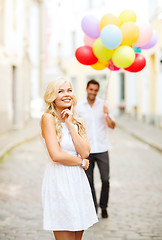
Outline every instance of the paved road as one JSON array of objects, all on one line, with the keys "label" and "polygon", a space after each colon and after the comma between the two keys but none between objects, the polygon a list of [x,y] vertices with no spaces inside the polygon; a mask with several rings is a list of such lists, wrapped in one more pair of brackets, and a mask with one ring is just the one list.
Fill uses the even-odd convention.
[{"label": "paved road", "polygon": [[[99,240],[103,239],[118,240],[162,240],[162,154],[151,148],[147,145],[137,140],[118,128],[114,133],[110,132],[112,144],[112,148],[110,152],[111,176],[111,185],[109,213],[109,219],[101,219],[99,214],[99,223],[87,230],[84,235],[83,240]],[[46,162],[46,154],[42,144],[40,138],[19,146],[7,155],[0,164],[0,240],[10,240],[14,239],[19,240],[52,240],[53,236],[51,232],[42,231],[42,211],[40,198],[41,186],[41,182]],[[100,184],[98,171],[96,167],[96,185],[98,197],[99,197]]]}]

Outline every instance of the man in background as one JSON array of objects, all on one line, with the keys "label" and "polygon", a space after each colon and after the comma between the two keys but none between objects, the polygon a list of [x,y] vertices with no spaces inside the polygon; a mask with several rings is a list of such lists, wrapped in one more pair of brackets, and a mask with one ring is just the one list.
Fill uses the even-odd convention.
[{"label": "man in background", "polygon": [[88,138],[90,142],[91,148],[91,152],[88,158],[90,162],[90,166],[86,172],[90,185],[96,210],[97,213],[98,207],[95,189],[94,184],[94,169],[95,163],[97,163],[99,170],[101,178],[102,184],[99,205],[101,209],[101,214],[102,218],[108,218],[108,211],[107,211],[109,196],[109,190],[110,186],[109,181],[109,160],[108,147],[107,128],[115,129],[115,122],[112,118],[109,112],[108,106],[105,104],[104,100],[97,97],[100,85],[96,80],[93,79],[88,82],[86,88],[87,94],[87,98],[78,103],[77,107],[77,111],[78,115],[84,119],[86,126]]}]

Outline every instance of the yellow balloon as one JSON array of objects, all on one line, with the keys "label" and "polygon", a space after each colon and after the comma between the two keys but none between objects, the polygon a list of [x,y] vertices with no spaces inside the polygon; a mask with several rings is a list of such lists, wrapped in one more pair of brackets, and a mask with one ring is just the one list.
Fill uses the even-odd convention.
[{"label": "yellow balloon", "polygon": [[114,51],[114,50],[109,49],[105,48],[103,44],[102,43],[100,38],[96,39],[93,45],[93,49],[92,47],[94,55],[99,59],[106,61],[107,61],[111,58]]},{"label": "yellow balloon", "polygon": [[136,17],[137,19],[136,14],[133,10],[126,10],[122,12],[121,12],[119,16],[120,24],[121,25],[126,22],[136,22]]},{"label": "yellow balloon", "polygon": [[102,29],[104,27],[109,24],[113,24],[119,27],[120,26],[120,22],[118,18],[119,17],[114,16],[116,15],[111,14],[107,14],[103,16],[100,21],[100,29]]},{"label": "yellow balloon", "polygon": [[138,38],[140,33],[139,29],[136,24],[137,23],[131,22],[125,22],[120,28],[120,29],[122,33],[122,40],[121,45],[128,45],[130,46],[137,41]]},{"label": "yellow balloon", "polygon": [[119,68],[126,68],[128,67],[134,62],[135,58],[135,53],[133,49],[131,47],[127,46],[121,46],[117,48],[114,52],[112,58],[112,60],[115,66]]}]

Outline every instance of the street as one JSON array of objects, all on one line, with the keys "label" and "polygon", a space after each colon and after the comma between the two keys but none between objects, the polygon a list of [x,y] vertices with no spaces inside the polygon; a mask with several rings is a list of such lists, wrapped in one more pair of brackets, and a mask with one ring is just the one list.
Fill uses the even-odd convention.
[{"label": "street", "polygon": [[[150,147],[146,144],[134,138],[122,130],[117,128],[114,132],[109,132],[112,146],[109,153],[110,157],[110,182],[109,217],[108,219],[101,219],[99,211],[99,222],[95,225],[87,230],[84,234],[83,240],[102,240],[106,239],[115,240],[162,240],[162,153]],[[4,159],[0,162],[0,234],[0,240],[38,240],[53,240],[53,233],[42,230],[41,184],[44,171],[47,160],[46,152],[39,137],[34,140],[23,144],[17,147],[7,154]],[[101,184],[98,171],[95,167],[95,181],[98,199]]]}]

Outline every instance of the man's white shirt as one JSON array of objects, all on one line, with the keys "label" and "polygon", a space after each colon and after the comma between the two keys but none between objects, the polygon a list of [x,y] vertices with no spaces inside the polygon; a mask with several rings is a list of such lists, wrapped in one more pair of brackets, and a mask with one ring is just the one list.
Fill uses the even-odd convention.
[{"label": "man's white shirt", "polygon": [[83,118],[84,122],[85,120],[87,134],[91,147],[91,153],[99,153],[107,151],[110,145],[108,137],[107,129],[108,129],[105,122],[103,108],[104,104],[104,100],[96,97],[96,99],[92,107],[91,107],[86,99],[83,100],[77,104],[77,113],[79,117]]}]

